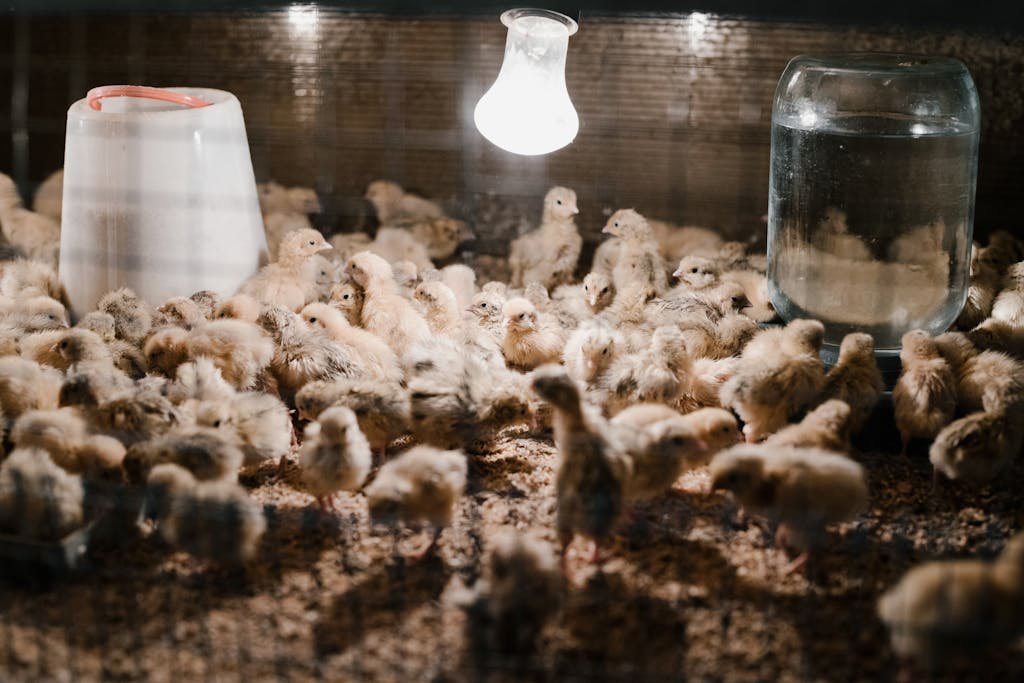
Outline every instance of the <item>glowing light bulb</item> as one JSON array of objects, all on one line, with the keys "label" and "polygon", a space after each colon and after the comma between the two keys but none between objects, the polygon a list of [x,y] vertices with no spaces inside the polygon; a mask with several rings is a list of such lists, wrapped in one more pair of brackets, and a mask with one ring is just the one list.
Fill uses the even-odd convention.
[{"label": "glowing light bulb", "polygon": [[570,18],[557,12],[534,9],[516,9],[503,12],[501,19],[508,29],[503,65],[495,82],[477,104],[474,115],[477,128],[486,139],[504,150],[521,155],[539,155],[549,153],[566,146],[574,140],[579,128],[579,119],[568,93],[565,80],[565,68],[569,37],[577,31],[577,23]]}]

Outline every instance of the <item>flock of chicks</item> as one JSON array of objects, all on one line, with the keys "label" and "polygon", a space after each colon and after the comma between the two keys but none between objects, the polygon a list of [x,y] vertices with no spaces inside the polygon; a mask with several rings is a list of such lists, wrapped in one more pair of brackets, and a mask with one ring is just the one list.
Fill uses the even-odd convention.
[{"label": "flock of chicks", "polygon": [[[195,556],[239,567],[255,558],[267,524],[262,509],[237,482],[239,471],[272,460],[284,466],[297,447],[302,486],[328,511],[341,492],[364,496],[374,522],[432,525],[432,552],[467,482],[467,458],[506,427],[518,425],[540,433],[551,426],[559,455],[556,522],[564,574],[574,536],[591,539],[594,557],[633,505],[669,493],[684,471],[707,468],[711,490],[729,491],[744,509],[776,522],[778,544],[800,551],[790,569],[802,569],[829,525],[851,521],[865,508],[869,495],[863,468],[852,457],[851,438],[863,430],[884,390],[869,334],[853,333],[843,339],[837,364],[826,372],[819,356],[825,328],[812,319],[761,329],[773,316],[764,275],[765,259],[707,230],[649,221],[631,208],[610,215],[590,273],[578,284],[573,280],[582,247],[574,191],[556,186],[545,195],[541,225],[510,244],[511,282],[476,283],[476,273],[460,263],[437,269],[471,233],[465,223],[447,216],[439,205],[383,180],[366,191],[382,224],[376,235],[338,234],[327,240],[307,220],[319,207],[315,192],[269,183],[259,188],[272,261],[228,298],[206,291],[151,306],[127,289],[112,290],[70,328],[63,290],[54,271],[53,226],[59,224],[59,175],[42,185],[33,212],[24,208],[10,179],[0,175],[0,221],[10,254],[0,277],[0,397],[8,454],[0,469],[0,531],[40,539],[59,539],[85,522],[85,483],[114,480],[146,491],[137,527]],[[953,480],[992,481],[1021,451],[1024,394],[1024,265],[1019,243],[1003,233],[975,253],[970,300],[961,321],[968,332],[906,333],[893,401],[904,448],[914,439],[928,439],[935,471]],[[1024,536],[1017,536],[995,562],[930,563],[911,572],[878,603],[899,655],[938,658],[950,640],[1013,638],[1024,629]],[[542,618],[556,589],[557,562],[550,547],[526,537],[496,539],[478,597],[491,617],[522,634],[524,615]],[[392,458],[387,451],[397,441],[416,444]]]}]

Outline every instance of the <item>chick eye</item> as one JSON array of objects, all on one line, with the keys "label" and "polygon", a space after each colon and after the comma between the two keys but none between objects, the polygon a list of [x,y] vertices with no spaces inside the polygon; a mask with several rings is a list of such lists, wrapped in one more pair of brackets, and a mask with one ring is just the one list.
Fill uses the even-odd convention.
[{"label": "chick eye", "polygon": [[608,351],[608,349],[603,349],[602,351],[602,355],[607,355]]},{"label": "chick eye", "polygon": [[347,301],[350,297],[352,295],[348,294],[344,294],[342,298]]},{"label": "chick eye", "polygon": [[526,317],[524,312],[518,315],[519,320],[520,319],[524,319]]},{"label": "chick eye", "polygon": [[310,323],[315,323],[317,322],[317,318],[315,317],[311,317],[309,320]]},{"label": "chick eye", "polygon": [[616,228],[620,226],[619,222],[616,222],[613,224]]},{"label": "chick eye", "polygon": [[485,303],[481,303],[480,306],[482,308],[487,308],[487,304]]},{"label": "chick eye", "polygon": [[608,292],[609,291],[608,287],[604,287],[601,291],[602,294],[604,294]]},{"label": "chick eye", "polygon": [[562,205],[562,201],[560,200],[556,200],[556,202],[558,205]]},{"label": "chick eye", "polygon": [[217,419],[219,420],[215,420],[212,424],[213,427],[218,428],[221,426],[221,420]]},{"label": "chick eye", "polygon": [[310,241],[307,243],[311,246],[314,246],[315,244],[315,242],[314,241]]},{"label": "chick eye", "polygon": [[698,273],[698,267],[697,269],[696,267],[691,270],[691,273]]}]

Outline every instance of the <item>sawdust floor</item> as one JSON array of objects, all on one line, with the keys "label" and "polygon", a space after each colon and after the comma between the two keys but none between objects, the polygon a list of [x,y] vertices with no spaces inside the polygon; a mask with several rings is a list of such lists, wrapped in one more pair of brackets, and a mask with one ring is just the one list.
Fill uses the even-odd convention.
[{"label": "sawdust floor", "polygon": [[[706,474],[690,473],[675,485],[680,492],[639,508],[616,540],[600,573],[584,561],[587,548],[578,541],[571,563],[576,576],[557,615],[547,624],[535,656],[511,661],[468,647],[466,614],[447,597],[478,578],[489,535],[504,527],[535,530],[554,543],[553,449],[550,442],[511,433],[471,460],[470,484],[454,526],[444,533],[440,558],[419,563],[401,559],[427,541],[425,533],[390,534],[369,529],[364,500],[358,495],[344,497],[339,515],[323,519],[311,505],[313,499],[291,488],[299,473],[293,466],[281,480],[270,466],[243,480],[272,513],[260,563],[244,578],[205,568],[185,555],[169,553],[155,539],[133,540],[121,549],[99,556],[95,570],[43,590],[0,587],[0,678],[7,680],[410,680],[423,681],[474,680],[887,680],[896,676],[896,665],[873,607],[877,596],[913,564],[936,557],[993,556],[1024,520],[1013,484],[990,490],[932,492],[931,469],[925,456],[860,455],[870,472],[872,505],[862,519],[837,531],[811,577],[783,574],[788,558],[774,546],[770,530],[756,520],[743,520],[729,499],[705,496]],[[947,679],[1022,680],[1024,663],[1020,647],[943,674]],[[1022,481],[1019,469],[1007,481]]]}]

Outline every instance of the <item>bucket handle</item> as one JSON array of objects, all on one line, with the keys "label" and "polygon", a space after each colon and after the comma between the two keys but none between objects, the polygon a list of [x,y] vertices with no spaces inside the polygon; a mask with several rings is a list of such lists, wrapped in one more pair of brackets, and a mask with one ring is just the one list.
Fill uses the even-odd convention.
[{"label": "bucket handle", "polygon": [[161,88],[129,85],[110,85],[97,87],[88,91],[86,99],[89,107],[94,110],[101,110],[101,99],[109,97],[136,97],[154,99],[173,103],[193,108],[207,107],[213,103],[198,97],[192,96]]}]

